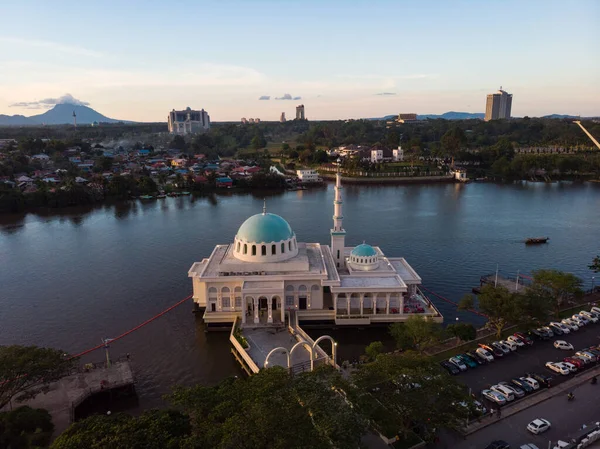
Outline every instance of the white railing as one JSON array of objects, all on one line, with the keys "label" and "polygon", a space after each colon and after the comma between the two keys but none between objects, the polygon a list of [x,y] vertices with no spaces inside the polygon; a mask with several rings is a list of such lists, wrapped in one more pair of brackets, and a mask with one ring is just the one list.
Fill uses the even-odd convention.
[{"label": "white railing", "polygon": [[236,318],[233,324],[232,329],[230,335],[230,341],[238,353],[247,364],[250,369],[253,373],[258,373],[259,369],[254,361],[247,352],[238,341],[234,334],[235,330],[237,326],[238,318]]}]

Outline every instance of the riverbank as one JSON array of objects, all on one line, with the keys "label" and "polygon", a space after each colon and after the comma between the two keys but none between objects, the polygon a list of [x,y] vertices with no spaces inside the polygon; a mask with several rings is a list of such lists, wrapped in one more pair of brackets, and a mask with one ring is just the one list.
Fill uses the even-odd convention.
[{"label": "riverbank", "polygon": [[[401,184],[438,183],[452,183],[457,182],[453,175],[443,175],[441,176],[420,176],[412,177],[404,176],[400,177],[396,176],[354,177],[348,176],[342,176],[341,178],[343,183],[364,184]],[[320,173],[320,175],[323,179],[334,180],[337,175],[330,173]]]}]

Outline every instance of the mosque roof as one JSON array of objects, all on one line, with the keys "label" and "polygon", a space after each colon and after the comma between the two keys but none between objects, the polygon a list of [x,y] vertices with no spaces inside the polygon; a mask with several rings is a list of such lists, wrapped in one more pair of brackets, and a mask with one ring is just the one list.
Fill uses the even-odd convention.
[{"label": "mosque roof", "polygon": [[376,256],[377,254],[376,250],[370,245],[364,243],[357,246],[351,251],[351,255],[353,256],[360,257],[369,257]]},{"label": "mosque roof", "polygon": [[240,227],[237,234],[237,238],[243,241],[249,242],[262,243],[278,242],[291,239],[294,235],[291,227],[285,219],[278,215],[270,213],[260,213],[252,216],[245,221]]}]

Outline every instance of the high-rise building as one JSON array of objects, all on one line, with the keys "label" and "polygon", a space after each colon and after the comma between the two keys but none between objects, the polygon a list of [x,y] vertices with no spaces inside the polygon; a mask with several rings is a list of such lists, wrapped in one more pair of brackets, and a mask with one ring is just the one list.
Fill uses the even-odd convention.
[{"label": "high-rise building", "polygon": [[305,120],[305,111],[303,103],[302,105],[298,105],[296,108],[296,120]]},{"label": "high-rise building", "polygon": [[199,111],[193,110],[188,106],[185,110],[179,111],[173,110],[169,113],[168,120],[168,128],[170,133],[184,135],[196,133],[202,133],[208,131],[210,128],[210,118],[207,112],[203,109]]},{"label": "high-rise building", "polygon": [[487,95],[485,121],[500,119],[508,119],[511,117],[512,95],[504,91],[501,89],[496,93]]},{"label": "high-rise building", "polygon": [[282,123],[286,122],[285,112],[282,112],[280,118],[280,122]]}]

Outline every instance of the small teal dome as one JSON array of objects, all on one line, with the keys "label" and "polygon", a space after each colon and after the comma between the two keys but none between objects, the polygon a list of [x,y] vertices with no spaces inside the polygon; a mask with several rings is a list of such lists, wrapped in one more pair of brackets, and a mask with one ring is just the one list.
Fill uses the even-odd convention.
[{"label": "small teal dome", "polygon": [[377,254],[376,250],[371,246],[367,244],[364,243],[357,246],[351,251],[351,255],[357,257],[369,257],[376,256]]},{"label": "small teal dome", "polygon": [[263,243],[278,242],[291,239],[294,235],[292,229],[286,220],[276,214],[268,213],[261,213],[250,217],[241,225],[236,236],[239,240],[256,243]]}]

